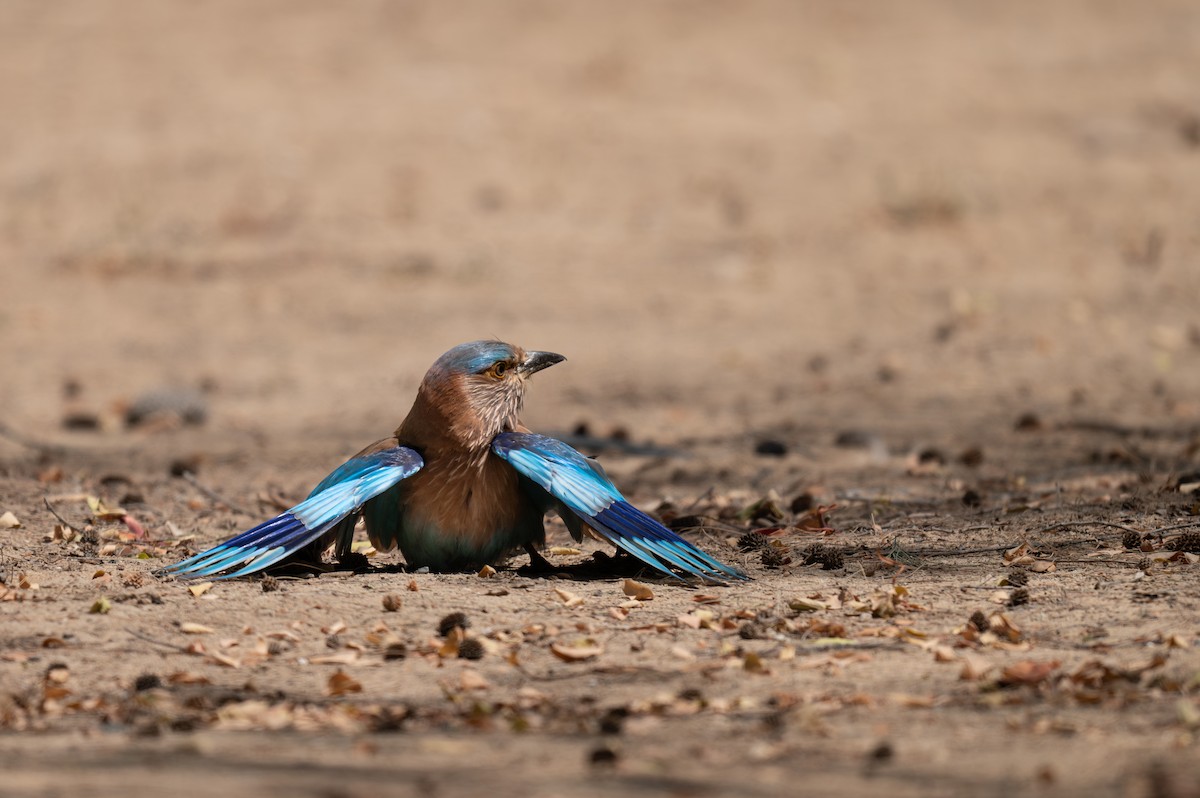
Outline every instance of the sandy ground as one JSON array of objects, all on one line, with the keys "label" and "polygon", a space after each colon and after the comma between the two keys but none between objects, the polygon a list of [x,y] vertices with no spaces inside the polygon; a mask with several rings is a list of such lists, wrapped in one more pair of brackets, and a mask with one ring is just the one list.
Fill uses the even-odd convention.
[{"label": "sandy ground", "polygon": [[[0,9],[0,346],[0,507],[21,525],[0,530],[0,794],[509,795],[1200,795],[1200,567],[1184,536],[1200,527],[1194,483],[1200,480],[1200,9],[1194,2],[634,3],[13,2]],[[453,343],[492,336],[569,356],[534,382],[525,421],[542,432],[579,432],[631,499],[756,578],[738,587],[681,587],[573,552],[560,525],[550,526],[561,578],[527,578],[519,556],[493,576],[404,574],[394,553],[373,558],[370,573],[221,583],[198,596],[154,569],[278,512],[349,454],[395,427],[428,363]],[[201,425],[162,416],[128,427],[127,409],[165,390],[203,411]],[[437,632],[449,612],[467,615],[466,648]],[[815,542],[841,553],[841,568],[804,564]],[[633,603],[622,591],[628,575],[651,585],[653,600]]]}]

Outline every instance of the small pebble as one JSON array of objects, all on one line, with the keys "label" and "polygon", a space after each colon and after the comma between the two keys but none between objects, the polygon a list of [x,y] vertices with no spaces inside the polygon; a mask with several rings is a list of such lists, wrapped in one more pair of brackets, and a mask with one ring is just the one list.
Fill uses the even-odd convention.
[{"label": "small pebble", "polygon": [[134,685],[134,692],[140,692],[161,687],[162,683],[160,677],[154,674],[142,674],[136,678]]},{"label": "small pebble", "polygon": [[754,450],[756,454],[760,455],[781,457],[786,455],[788,451],[788,447],[783,442],[776,440],[762,440],[756,444]]}]

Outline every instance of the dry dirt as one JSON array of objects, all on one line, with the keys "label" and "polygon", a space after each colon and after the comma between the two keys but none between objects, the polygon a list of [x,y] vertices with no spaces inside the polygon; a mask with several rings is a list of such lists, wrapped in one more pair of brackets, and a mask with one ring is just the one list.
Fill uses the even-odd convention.
[{"label": "dry dirt", "polygon": [[[718,795],[723,794],[1200,796],[1200,564],[1174,549],[1200,526],[1194,483],[1200,466],[1200,9],[1195,2],[397,2],[7,1],[0,11],[0,347],[0,506],[21,524],[0,530],[0,795]],[[570,357],[535,379],[525,421],[542,432],[578,432],[634,502],[679,525],[698,545],[754,575],[747,585],[690,588],[641,575],[655,598],[628,607],[622,567],[559,551],[562,578],[525,578],[518,557],[492,577],[403,573],[394,554],[373,557],[369,573],[219,583],[198,597],[154,569],[275,513],[349,454],[395,427],[428,363],[452,344],[490,335]],[[157,416],[131,428],[122,419],[141,396],[188,390],[204,424]],[[448,612],[465,612],[478,660],[459,658],[437,625]],[[777,568],[736,543],[750,529],[770,529]],[[803,564],[814,542],[837,548],[842,568]],[[600,652],[576,662],[553,653],[584,641]]]}]

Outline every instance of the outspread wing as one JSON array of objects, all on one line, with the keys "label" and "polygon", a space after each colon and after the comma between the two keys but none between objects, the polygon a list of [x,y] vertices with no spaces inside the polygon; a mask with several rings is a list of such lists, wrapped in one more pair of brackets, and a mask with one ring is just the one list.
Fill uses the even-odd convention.
[{"label": "outspread wing", "polygon": [[169,573],[188,578],[205,577],[230,578],[251,574],[267,568],[317,540],[340,524],[344,527],[365,502],[381,494],[418,471],[424,465],[421,456],[410,448],[397,446],[352,458],[322,480],[307,499],[281,514],[221,544],[165,569]]},{"label": "outspread wing", "polygon": [[598,465],[561,441],[534,433],[512,432],[499,434],[493,441],[492,450],[548,496],[541,496],[542,504],[549,497],[575,515],[605,539],[663,573],[676,577],[693,576],[714,582],[748,579],[743,573],[712,558],[655,520],[628,503]]}]

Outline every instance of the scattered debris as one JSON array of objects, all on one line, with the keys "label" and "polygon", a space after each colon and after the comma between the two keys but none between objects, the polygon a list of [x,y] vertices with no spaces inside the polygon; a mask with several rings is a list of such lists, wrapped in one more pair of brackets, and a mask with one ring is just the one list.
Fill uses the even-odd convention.
[{"label": "scattered debris", "polygon": [[1038,415],[1030,411],[1019,416],[1014,425],[1014,430],[1022,432],[1031,432],[1043,430],[1043,423]]},{"label": "scattered debris", "polygon": [[1027,604],[1030,600],[1030,591],[1025,587],[1019,587],[1010,594],[1007,601],[1008,607],[1015,607]]},{"label": "scattered debris", "polygon": [[137,397],[124,412],[124,420],[127,427],[136,427],[171,428],[181,425],[203,425],[208,417],[208,402],[203,393],[189,389],[165,389],[145,393]]},{"label": "scattered debris", "polygon": [[1196,553],[1200,553],[1200,532],[1193,531],[1182,534],[1170,540],[1165,544],[1165,548],[1171,551]]},{"label": "scattered debris", "polygon": [[623,594],[638,601],[648,601],[654,599],[654,593],[650,586],[644,583],[626,578],[623,584]]},{"label": "scattered debris", "polygon": [[361,693],[363,689],[362,685],[343,671],[339,669],[329,677],[327,684],[327,694],[331,696],[342,696],[350,694]]},{"label": "scattered debris", "polygon": [[465,614],[461,612],[454,612],[445,616],[439,621],[437,629],[439,636],[443,637],[447,637],[456,629],[462,631],[470,627],[470,623]]},{"label": "scattered debris", "polygon": [[567,643],[554,642],[550,646],[551,652],[562,661],[574,663],[592,659],[600,655],[604,651],[595,640],[590,638],[581,638]]},{"label": "scattered debris", "polygon": [[770,540],[758,530],[749,530],[741,535],[737,541],[738,548],[743,551],[749,551],[767,548],[770,546]]},{"label": "scattered debris", "polygon": [[1027,585],[1029,581],[1029,572],[1021,570],[1013,570],[1004,577],[1003,582],[1015,587],[1023,587]]},{"label": "scattered debris", "polygon": [[781,567],[790,562],[790,558],[785,552],[782,547],[769,545],[762,549],[760,557],[762,565],[766,568],[771,569],[776,569]]},{"label": "scattered debris", "polygon": [[844,557],[842,551],[834,547],[821,544],[812,544],[803,551],[803,565],[810,565],[820,564],[823,570],[837,570],[844,567]]},{"label": "scattered debris", "polygon": [[767,439],[757,442],[754,448],[754,452],[759,455],[767,456],[782,457],[788,453],[788,448],[786,444],[781,441],[772,439]]},{"label": "scattered debris", "polygon": [[479,660],[483,658],[486,652],[485,646],[478,638],[468,638],[459,643],[457,655],[460,658],[470,660]]}]

